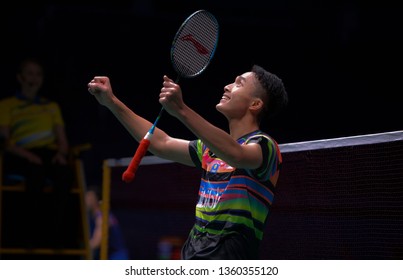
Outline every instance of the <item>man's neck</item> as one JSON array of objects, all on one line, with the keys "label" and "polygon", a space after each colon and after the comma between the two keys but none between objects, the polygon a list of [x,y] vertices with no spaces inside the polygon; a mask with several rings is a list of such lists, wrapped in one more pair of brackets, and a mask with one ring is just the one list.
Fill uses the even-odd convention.
[{"label": "man's neck", "polygon": [[236,120],[234,119],[229,121],[229,128],[231,137],[235,140],[236,140],[245,135],[251,132],[255,131],[259,129],[259,125],[256,123],[252,121],[244,120]]},{"label": "man's neck", "polygon": [[35,100],[36,96],[37,96],[37,92],[35,91],[30,90],[22,89],[21,94],[28,100]]}]

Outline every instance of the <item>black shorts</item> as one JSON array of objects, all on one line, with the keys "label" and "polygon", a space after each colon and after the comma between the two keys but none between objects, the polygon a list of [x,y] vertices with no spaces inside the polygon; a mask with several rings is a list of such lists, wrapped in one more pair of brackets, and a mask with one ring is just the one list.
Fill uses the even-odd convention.
[{"label": "black shorts", "polygon": [[203,234],[190,234],[183,247],[181,257],[184,260],[227,260],[258,259],[258,252],[256,246],[247,242],[246,238],[239,234],[213,235],[207,233]]}]

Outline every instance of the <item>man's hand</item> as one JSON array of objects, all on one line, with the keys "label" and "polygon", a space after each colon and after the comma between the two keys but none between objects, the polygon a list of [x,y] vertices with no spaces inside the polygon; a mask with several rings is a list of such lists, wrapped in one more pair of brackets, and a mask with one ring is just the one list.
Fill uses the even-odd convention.
[{"label": "man's hand", "polygon": [[88,90],[91,94],[95,96],[95,97],[99,103],[105,106],[107,106],[112,103],[114,96],[110,82],[109,78],[105,76],[95,76],[88,84]]},{"label": "man's hand", "polygon": [[183,101],[182,95],[182,91],[179,85],[177,84],[171,79],[165,75],[164,76],[163,87],[162,87],[159,100],[160,103],[168,113],[176,117],[179,117],[182,110],[186,107]]},{"label": "man's hand", "polygon": [[26,153],[25,158],[30,162],[38,165],[42,165],[43,163],[41,158],[33,153],[32,153],[28,151],[26,151]]},{"label": "man's hand", "polygon": [[52,163],[55,164],[65,165],[67,164],[67,160],[65,155],[63,153],[57,152],[59,153],[56,153],[52,160]]}]

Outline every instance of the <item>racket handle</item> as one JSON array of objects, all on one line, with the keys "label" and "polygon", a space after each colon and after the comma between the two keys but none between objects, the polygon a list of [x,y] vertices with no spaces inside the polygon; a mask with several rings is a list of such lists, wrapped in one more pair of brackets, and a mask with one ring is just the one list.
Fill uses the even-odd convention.
[{"label": "racket handle", "polygon": [[146,137],[151,135],[147,134],[141,141],[137,149],[135,154],[132,159],[128,167],[124,173],[122,175],[122,180],[127,183],[131,182],[134,178],[138,167],[142,159],[145,155],[150,144],[150,137]]}]

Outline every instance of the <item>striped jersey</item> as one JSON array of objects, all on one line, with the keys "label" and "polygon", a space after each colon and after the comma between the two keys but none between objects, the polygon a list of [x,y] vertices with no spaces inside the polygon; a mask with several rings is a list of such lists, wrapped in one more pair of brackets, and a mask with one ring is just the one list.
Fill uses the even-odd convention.
[{"label": "striped jersey", "polygon": [[10,143],[26,148],[51,147],[55,144],[55,140],[54,125],[64,125],[60,109],[57,103],[53,102],[41,97],[37,97],[34,101],[27,100],[22,95],[18,94],[15,96],[7,98],[0,101],[0,125],[9,126],[10,128]]},{"label": "striped jersey", "polygon": [[207,234],[211,236],[225,236],[234,233],[241,236],[253,250],[257,251],[258,246],[263,237],[264,229],[273,201],[275,188],[281,167],[282,159],[277,143],[267,134],[258,130],[241,137],[236,141],[241,145],[252,143],[258,143],[261,147],[263,158],[262,166],[253,170],[234,168],[219,158],[204,145],[201,140],[195,140],[190,142],[189,150],[194,163],[202,172],[195,214],[196,218],[191,234],[194,238],[198,235]]}]

